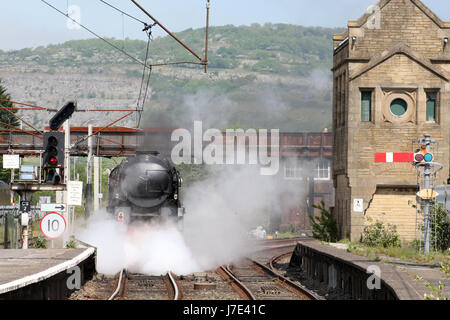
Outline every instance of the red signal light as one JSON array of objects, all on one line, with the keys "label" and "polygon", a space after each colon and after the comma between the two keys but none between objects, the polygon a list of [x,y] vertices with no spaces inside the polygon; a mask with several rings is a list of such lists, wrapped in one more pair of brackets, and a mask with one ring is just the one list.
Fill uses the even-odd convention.
[{"label": "red signal light", "polygon": [[420,153],[416,153],[415,156],[415,161],[418,162],[422,162],[424,159],[424,155]]},{"label": "red signal light", "polygon": [[59,162],[58,161],[56,157],[50,157],[49,159],[49,163],[53,165],[55,165]]}]

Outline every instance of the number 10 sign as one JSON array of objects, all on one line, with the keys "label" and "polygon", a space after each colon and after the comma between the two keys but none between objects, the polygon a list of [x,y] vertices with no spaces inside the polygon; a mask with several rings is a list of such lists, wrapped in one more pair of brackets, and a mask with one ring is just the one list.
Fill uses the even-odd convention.
[{"label": "number 10 sign", "polygon": [[55,212],[50,212],[43,217],[40,224],[41,231],[46,237],[50,239],[54,239],[58,238],[62,235],[63,235],[66,229],[66,222],[63,216]]}]

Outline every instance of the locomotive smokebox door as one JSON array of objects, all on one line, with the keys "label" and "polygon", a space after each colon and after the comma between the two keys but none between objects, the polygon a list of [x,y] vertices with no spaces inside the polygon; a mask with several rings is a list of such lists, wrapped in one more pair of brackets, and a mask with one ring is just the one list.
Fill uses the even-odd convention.
[{"label": "locomotive smokebox door", "polygon": [[119,207],[115,208],[115,216],[117,220],[119,223],[128,224],[130,220],[131,212],[131,208],[129,207]]}]

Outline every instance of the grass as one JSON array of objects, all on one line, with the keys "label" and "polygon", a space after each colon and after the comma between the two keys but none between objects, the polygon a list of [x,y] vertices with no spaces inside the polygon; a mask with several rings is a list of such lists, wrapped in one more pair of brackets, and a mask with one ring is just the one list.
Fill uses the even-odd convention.
[{"label": "grass", "polygon": [[382,260],[379,256],[386,256],[410,262],[439,265],[441,262],[445,266],[440,268],[447,274],[444,270],[448,267],[450,275],[450,256],[449,252],[432,252],[429,254],[421,254],[415,247],[410,244],[404,244],[400,247],[369,247],[357,242],[351,242],[347,240],[339,242],[349,244],[349,252],[376,260]]}]

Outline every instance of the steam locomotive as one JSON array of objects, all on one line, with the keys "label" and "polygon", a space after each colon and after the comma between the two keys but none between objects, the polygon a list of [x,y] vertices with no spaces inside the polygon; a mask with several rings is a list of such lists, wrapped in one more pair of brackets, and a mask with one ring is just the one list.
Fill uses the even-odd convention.
[{"label": "steam locomotive", "polygon": [[156,152],[138,152],[135,156],[124,159],[121,164],[114,168],[111,172],[109,178],[109,195],[107,211],[115,217],[117,221],[126,224],[130,224],[138,221],[154,219],[170,219],[177,220],[181,228],[185,210],[180,201],[180,191],[182,180],[180,173],[169,160],[163,158]]}]

